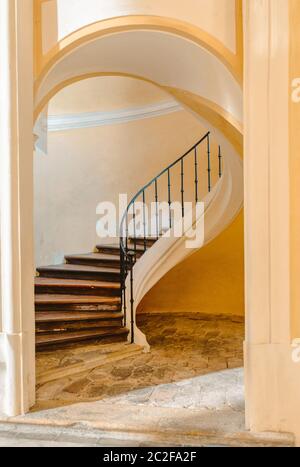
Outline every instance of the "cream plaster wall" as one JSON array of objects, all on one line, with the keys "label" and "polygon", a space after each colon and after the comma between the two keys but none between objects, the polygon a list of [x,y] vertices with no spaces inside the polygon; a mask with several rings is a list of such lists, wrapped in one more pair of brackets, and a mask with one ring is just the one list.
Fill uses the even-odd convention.
[{"label": "cream plaster wall", "polygon": [[[191,115],[183,110],[166,116],[116,125],[49,134],[49,150],[47,156],[36,154],[35,159],[35,239],[36,265],[44,265],[60,262],[64,254],[91,251],[99,239],[96,234],[96,206],[101,201],[117,202],[119,193],[127,193],[129,197],[133,195],[147,182],[168,164],[172,162],[204,135],[205,131],[201,124]],[[204,178],[200,178],[200,186],[207,187],[206,159],[202,159],[205,166],[201,173]],[[179,172],[172,179],[172,184],[177,184],[179,197]],[[214,167],[217,163],[217,149],[213,145]],[[186,187],[187,193],[192,186],[192,182]]]},{"label": "cream plaster wall", "polygon": [[130,15],[148,15],[163,16],[187,22],[202,29],[218,39],[234,52],[236,47],[235,36],[235,0],[187,0],[183,1],[165,0],[119,0],[71,0],[50,0],[42,3],[43,48],[45,54],[57,41],[62,39],[71,33],[83,27],[98,21],[114,17]]}]

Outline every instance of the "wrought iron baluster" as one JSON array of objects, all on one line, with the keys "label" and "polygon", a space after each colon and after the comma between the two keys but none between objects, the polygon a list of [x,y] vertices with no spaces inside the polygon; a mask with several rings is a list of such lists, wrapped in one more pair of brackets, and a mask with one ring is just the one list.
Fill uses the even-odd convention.
[{"label": "wrought iron baluster", "polygon": [[137,238],[136,231],[136,217],[135,202],[133,202],[133,219],[134,235],[134,239],[133,237],[134,245],[134,251],[136,255],[137,249],[137,240],[136,236]]},{"label": "wrought iron baluster", "polygon": [[120,250],[121,270],[121,299],[123,314],[123,318],[124,326],[126,326],[127,322],[127,314],[126,293],[126,282],[125,263],[124,252],[122,247],[123,245],[123,241],[121,241]]},{"label": "wrought iron baluster", "polygon": [[207,140],[207,154],[208,166],[207,170],[208,174],[208,192],[212,191],[211,190],[211,170],[210,149],[210,136],[208,133]]},{"label": "wrought iron baluster", "polygon": [[194,159],[195,177],[195,199],[196,205],[198,202],[198,181],[199,183],[198,176],[198,162],[197,151],[197,147],[195,147],[194,154]]},{"label": "wrought iron baluster", "polygon": [[130,304],[131,308],[130,312],[130,316],[131,336],[131,343],[134,343],[134,329],[135,325],[134,314],[134,280],[133,275],[134,257],[129,252],[129,258],[128,256],[129,261],[130,273]]},{"label": "wrought iron baluster", "polygon": [[147,249],[147,245],[146,236],[147,238],[146,231],[146,208],[145,204],[146,200],[145,194],[145,190],[143,190],[143,225],[144,243],[144,251],[148,250]]},{"label": "wrought iron baluster", "polygon": [[219,178],[223,177],[222,176],[222,161],[221,146],[219,145],[218,159],[219,161]]},{"label": "wrought iron baluster", "polygon": [[181,198],[182,212],[182,216],[183,218],[185,213],[184,204],[184,160],[182,157],[181,162]]},{"label": "wrought iron baluster", "polygon": [[128,218],[128,210],[127,208],[126,215],[126,222],[125,239],[125,250],[127,254],[128,248],[129,231]]},{"label": "wrought iron baluster", "polygon": [[155,200],[156,206],[155,204],[156,210],[155,216],[156,218],[156,237],[158,240],[159,236],[159,220],[158,203],[158,188],[157,177],[155,180]]},{"label": "wrought iron baluster", "polygon": [[171,209],[171,182],[170,169],[169,167],[167,171],[168,175],[168,196],[169,214],[169,225],[170,229],[172,228],[172,224]]},{"label": "wrought iron baluster", "polygon": [[129,209],[127,209],[126,214],[126,228],[125,245],[124,264],[124,312],[125,319],[127,320],[127,309],[126,290],[127,290],[126,283],[126,279],[128,271],[128,265],[127,256],[129,248],[129,222],[128,217],[129,213]]}]

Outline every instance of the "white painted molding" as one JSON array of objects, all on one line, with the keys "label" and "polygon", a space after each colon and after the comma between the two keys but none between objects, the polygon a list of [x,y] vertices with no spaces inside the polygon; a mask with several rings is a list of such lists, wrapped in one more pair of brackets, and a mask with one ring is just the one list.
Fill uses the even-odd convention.
[{"label": "white painted molding", "polygon": [[145,106],[136,107],[106,112],[98,112],[82,113],[62,115],[52,115],[48,116],[48,131],[51,132],[63,131],[77,129],[98,127],[98,126],[124,123],[132,121],[161,116],[183,110],[182,106],[175,101],[165,101]]}]

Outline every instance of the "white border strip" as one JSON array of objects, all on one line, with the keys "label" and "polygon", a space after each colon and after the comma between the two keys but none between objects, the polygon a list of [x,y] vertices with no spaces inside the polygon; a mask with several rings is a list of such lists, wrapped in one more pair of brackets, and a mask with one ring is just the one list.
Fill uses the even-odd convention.
[{"label": "white border strip", "polygon": [[52,115],[48,117],[48,132],[54,132],[63,131],[86,128],[91,128],[106,125],[125,123],[137,120],[161,116],[179,111],[184,109],[175,101],[166,101],[153,104],[147,106],[131,108],[107,112],[96,112],[61,115]]}]

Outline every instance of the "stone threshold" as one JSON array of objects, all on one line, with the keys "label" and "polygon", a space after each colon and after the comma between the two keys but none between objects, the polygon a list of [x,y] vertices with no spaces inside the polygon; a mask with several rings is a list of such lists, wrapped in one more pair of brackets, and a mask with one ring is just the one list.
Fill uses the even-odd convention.
[{"label": "stone threshold", "polygon": [[103,404],[94,402],[77,404],[28,414],[24,416],[4,419],[0,425],[0,435],[5,432],[24,438],[39,436],[42,440],[53,439],[79,440],[77,442],[95,443],[100,440],[113,440],[120,443],[126,441],[128,446],[134,445],[169,446],[180,446],[203,447],[208,446],[245,447],[292,447],[296,445],[293,435],[282,433],[252,433],[244,429],[244,413],[231,411],[227,409],[218,411],[198,409],[197,410],[170,408]]}]

